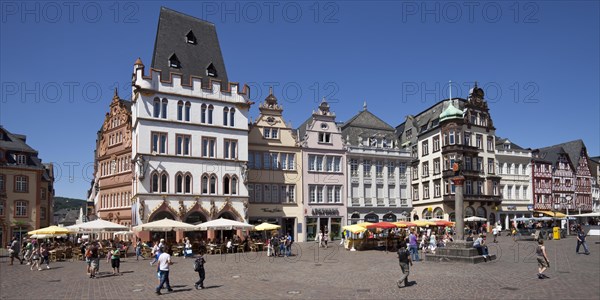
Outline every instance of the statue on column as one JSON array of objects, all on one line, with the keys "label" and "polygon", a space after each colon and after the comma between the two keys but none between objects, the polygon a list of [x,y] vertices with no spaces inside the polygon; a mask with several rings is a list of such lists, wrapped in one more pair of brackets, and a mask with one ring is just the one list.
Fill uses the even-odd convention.
[{"label": "statue on column", "polygon": [[241,173],[241,174],[243,181],[244,184],[247,184],[248,176],[248,166],[247,162],[243,162],[241,168],[242,166]]},{"label": "statue on column", "polygon": [[249,203],[248,199],[246,199],[243,201],[244,213],[244,218],[247,223],[248,221],[248,211]]},{"label": "statue on column", "polygon": [[143,223],[144,217],[144,211],[145,209],[144,200],[141,200],[137,203],[139,203],[138,212],[140,221],[142,221]]},{"label": "statue on column", "polygon": [[217,210],[216,208],[214,199],[211,199],[211,203],[210,212],[211,219],[214,219],[215,218],[217,214]]},{"label": "statue on column", "polygon": [[461,167],[462,162],[459,160],[457,160],[453,163],[452,168],[453,172],[454,170],[454,176],[460,176],[462,172],[462,165]]}]

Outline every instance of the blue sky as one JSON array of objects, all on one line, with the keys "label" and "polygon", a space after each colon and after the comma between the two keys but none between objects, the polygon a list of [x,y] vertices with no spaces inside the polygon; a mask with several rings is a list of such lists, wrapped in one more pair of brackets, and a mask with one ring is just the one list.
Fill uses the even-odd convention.
[{"label": "blue sky", "polygon": [[[140,56],[146,66],[150,65],[160,5],[215,22],[230,81],[250,84],[252,101],[260,102],[267,96],[268,86],[272,85],[288,120],[296,127],[307,118],[323,96],[328,98],[340,121],[347,120],[360,110],[365,100],[371,111],[393,126],[400,124],[408,114],[416,114],[448,96],[448,81],[453,80],[453,96],[466,98],[469,86],[476,80],[485,90],[497,134],[525,147],[536,148],[582,138],[591,156],[600,155],[599,131],[600,127],[600,9],[598,1],[486,2],[470,1],[386,2],[361,1],[341,2],[214,2],[210,1],[194,2],[20,2],[3,1],[0,13],[0,80],[1,84],[0,123],[12,132],[26,134],[30,145],[38,150],[43,161],[56,163],[56,195],[84,199],[90,185],[96,134],[101,125],[116,85],[122,98],[130,98],[130,81],[134,61]],[[256,105],[251,111],[253,116],[257,115]]]}]

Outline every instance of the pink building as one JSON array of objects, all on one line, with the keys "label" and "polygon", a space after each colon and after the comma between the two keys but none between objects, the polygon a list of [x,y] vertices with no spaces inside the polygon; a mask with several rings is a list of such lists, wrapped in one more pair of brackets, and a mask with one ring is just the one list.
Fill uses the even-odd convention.
[{"label": "pink building", "polygon": [[317,111],[313,112],[312,116],[298,128],[298,134],[302,150],[303,198],[305,219],[303,228],[307,241],[315,240],[315,236],[319,231],[328,232],[330,237],[340,237],[342,226],[346,224],[345,217],[347,213],[344,191],[346,190],[345,183],[345,167],[346,151],[341,132],[335,121],[335,114],[331,112],[328,104],[324,99],[319,106]]}]

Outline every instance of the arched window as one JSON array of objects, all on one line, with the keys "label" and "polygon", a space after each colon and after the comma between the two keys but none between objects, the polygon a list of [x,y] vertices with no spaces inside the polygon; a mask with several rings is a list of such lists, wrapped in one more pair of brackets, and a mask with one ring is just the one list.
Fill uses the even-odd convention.
[{"label": "arched window", "polygon": [[471,207],[469,206],[465,208],[465,212],[464,217],[466,218],[474,216],[474,209]]},{"label": "arched window", "polygon": [[228,175],[225,175],[223,181],[223,192],[226,196],[227,195],[230,193],[230,179]]},{"label": "arched window", "polygon": [[351,224],[357,224],[360,219],[360,214],[356,212],[351,215]]},{"label": "arched window", "polygon": [[189,173],[185,175],[185,187],[184,192],[187,194],[191,193],[192,179],[191,173],[190,175]]},{"label": "arched window", "polygon": [[201,179],[201,193],[204,194],[208,194],[208,175],[204,174]]},{"label": "arched window", "polygon": [[477,208],[477,216],[483,218],[487,218],[487,216],[486,209],[483,207],[481,206]]},{"label": "arched window", "polygon": [[232,127],[236,126],[235,125],[235,110],[236,109],[232,108],[230,110],[230,120],[229,125]]},{"label": "arched window", "polygon": [[213,173],[210,178],[210,194],[216,194],[217,177]]},{"label": "arched window", "polygon": [[226,126],[228,125],[229,112],[229,108],[228,107],[224,107],[223,112],[223,125]]},{"label": "arched window", "polygon": [[176,176],[176,193],[183,193],[183,175],[179,173]]},{"label": "arched window", "polygon": [[190,115],[191,105],[189,101],[185,103],[184,120],[189,122],[190,120]]},{"label": "arched window", "polygon": [[443,219],[443,210],[439,207],[434,210],[433,215],[434,218]]},{"label": "arched window", "polygon": [[206,123],[206,112],[207,108],[206,104],[202,104],[201,107],[201,123]]},{"label": "arched window", "polygon": [[373,213],[369,213],[364,217],[364,221],[367,222],[375,223],[379,222],[379,217],[378,215]]},{"label": "arched window", "polygon": [[395,214],[391,213],[388,213],[383,216],[383,221],[386,222],[396,222],[397,220],[397,218]]},{"label": "arched window", "polygon": [[161,177],[160,192],[163,193],[167,193],[168,191],[168,175],[166,172],[162,172]]},{"label": "arched window", "polygon": [[183,101],[178,101],[177,106],[177,120],[182,121],[183,119]]},{"label": "arched window", "polygon": [[213,105],[209,105],[208,108],[208,114],[207,118],[208,124],[213,124],[213,112],[214,108]]},{"label": "arched window", "polygon": [[237,195],[237,190],[238,180],[236,176],[233,176],[231,179],[231,195]]},{"label": "arched window", "polygon": [[160,109],[161,107],[159,98],[154,98],[153,113],[153,117],[157,118],[160,117]]},{"label": "arched window", "polygon": [[163,98],[162,101],[161,114],[161,118],[166,119],[167,117],[167,112],[168,100],[165,98]]},{"label": "arched window", "polygon": [[153,172],[151,176],[151,192],[156,193],[159,191],[159,177],[157,173],[155,172]]},{"label": "arched window", "polygon": [[432,212],[428,210],[430,209],[425,209],[422,214],[422,219],[427,220],[432,218]]},{"label": "arched window", "polygon": [[496,218],[494,213],[490,213],[488,220],[490,223],[491,224],[495,224],[496,222]]}]

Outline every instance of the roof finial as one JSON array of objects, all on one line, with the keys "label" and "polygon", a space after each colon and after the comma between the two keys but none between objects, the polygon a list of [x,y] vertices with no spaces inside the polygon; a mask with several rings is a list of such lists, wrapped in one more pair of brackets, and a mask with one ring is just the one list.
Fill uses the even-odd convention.
[{"label": "roof finial", "polygon": [[452,100],[452,95],[451,90],[452,82],[453,81],[449,80],[449,99]]},{"label": "roof finial", "polygon": [[326,102],[325,96],[323,96],[322,99],[322,103]]},{"label": "roof finial", "polygon": [[366,111],[367,109],[367,101],[365,100],[363,104],[363,110]]},{"label": "roof finial", "polygon": [[114,97],[118,98],[118,89],[119,88],[115,87],[114,92]]},{"label": "roof finial", "polygon": [[273,89],[271,85],[269,89],[269,94],[272,95],[273,93]]},{"label": "roof finial", "polygon": [[477,88],[477,81],[474,82],[474,87]]}]

